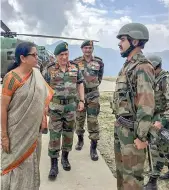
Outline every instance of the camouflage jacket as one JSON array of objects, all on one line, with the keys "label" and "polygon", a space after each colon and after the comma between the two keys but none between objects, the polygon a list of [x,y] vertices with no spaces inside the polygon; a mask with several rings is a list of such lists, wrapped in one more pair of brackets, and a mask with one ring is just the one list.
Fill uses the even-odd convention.
[{"label": "camouflage jacket", "polygon": [[154,70],[151,64],[144,56],[141,52],[135,55],[130,61],[126,61],[118,76],[116,81],[116,85],[113,102],[114,106],[113,106],[116,117],[122,116],[125,117],[132,117],[135,122],[136,122],[138,126],[136,132],[137,137],[144,142],[147,138],[147,134],[149,130],[152,119],[154,112],[155,103],[154,96],[154,85],[155,75]]},{"label": "camouflage jacket", "polygon": [[162,70],[156,78],[155,81],[155,112],[153,120],[159,120],[162,122],[163,126],[168,126],[169,124],[169,72]]},{"label": "camouflage jacket", "polygon": [[102,80],[104,69],[104,63],[103,63],[101,58],[97,57],[93,57],[93,59],[88,63],[85,59],[84,57],[79,57],[74,60],[78,65],[84,77],[84,84],[85,88],[91,88],[98,87],[100,84]]},{"label": "camouflage jacket", "polygon": [[67,68],[65,73],[60,69],[59,64],[52,64],[46,68],[45,79],[50,86],[51,88],[55,90],[54,97],[58,98],[59,99],[70,99],[74,98],[74,100],[77,96],[77,84],[79,84],[83,82],[84,81],[83,76],[77,65],[73,62],[68,62]]}]

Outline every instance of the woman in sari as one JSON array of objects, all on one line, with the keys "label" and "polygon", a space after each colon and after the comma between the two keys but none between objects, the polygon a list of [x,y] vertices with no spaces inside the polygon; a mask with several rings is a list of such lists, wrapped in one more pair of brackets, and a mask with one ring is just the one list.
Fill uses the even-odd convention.
[{"label": "woman in sari", "polygon": [[35,44],[28,42],[23,42],[17,46],[15,53],[15,58],[16,60],[4,78],[3,82],[1,102],[1,141],[2,145],[1,164],[2,173],[1,184],[2,190],[38,190],[40,185],[39,165],[40,155],[40,147],[39,139],[41,130],[47,126],[45,111],[53,95],[53,90],[47,85],[38,69],[35,67],[38,61],[38,56]]}]

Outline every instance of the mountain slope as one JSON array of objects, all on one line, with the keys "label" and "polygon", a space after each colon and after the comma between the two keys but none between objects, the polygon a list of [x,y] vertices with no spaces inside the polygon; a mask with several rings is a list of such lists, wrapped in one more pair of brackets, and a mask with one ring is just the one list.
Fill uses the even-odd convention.
[{"label": "mountain slope", "polygon": [[[104,74],[104,76],[115,76],[117,75],[125,60],[125,59],[121,57],[118,50],[114,50],[110,48],[103,48],[99,46],[96,45],[94,49],[94,55],[95,55],[102,58],[105,65]],[[77,57],[81,56],[82,54],[81,50],[79,45],[69,45],[70,59],[71,60],[75,59]],[[155,52],[155,54],[161,56],[163,60],[163,68],[169,71],[169,50],[164,50],[166,51],[159,52]],[[54,52],[54,50],[57,44],[61,42],[61,41],[55,43],[50,45],[46,45],[46,48],[52,52]],[[147,55],[152,54],[150,53],[144,53]]]}]

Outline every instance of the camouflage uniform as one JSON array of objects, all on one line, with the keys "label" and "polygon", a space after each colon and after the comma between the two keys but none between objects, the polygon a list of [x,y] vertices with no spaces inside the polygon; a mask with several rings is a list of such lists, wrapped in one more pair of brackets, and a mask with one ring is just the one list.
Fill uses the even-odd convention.
[{"label": "camouflage uniform", "polygon": [[98,88],[102,80],[104,64],[103,63],[101,58],[95,57],[88,63],[85,59],[84,57],[80,57],[74,60],[78,65],[84,77],[85,97],[85,107],[83,111],[81,112],[77,112],[77,114],[76,131],[77,135],[83,135],[85,131],[84,126],[86,115],[87,112],[87,123],[89,135],[89,139],[94,140],[99,140],[99,125],[98,120],[97,118],[100,111],[99,96],[100,96]]},{"label": "camouflage uniform", "polygon": [[[49,84],[55,91],[54,95],[49,105],[49,122],[50,138],[48,150],[48,154],[51,159],[51,168],[49,174],[49,179],[53,180],[57,177],[58,171],[58,160],[60,149],[62,149],[62,155],[61,162],[63,169],[67,171],[71,170],[71,166],[68,159],[68,155],[72,148],[76,117],[76,112],[77,106],[76,102],[77,92],[77,88],[79,84],[83,83],[83,77],[80,70],[79,71],[78,65],[73,62],[68,62],[65,69],[67,69],[63,72],[59,64],[60,63],[52,64],[48,65],[47,73],[44,74],[46,80]],[[68,53],[68,43],[64,42],[57,45],[55,49],[54,54],[60,58],[61,56],[67,59],[69,54]],[[62,147],[61,144],[61,135],[62,137]]]},{"label": "camouflage uniform", "polygon": [[52,66],[48,68],[47,80],[49,84],[55,91],[55,93],[51,102],[49,106],[49,115],[50,117],[49,122],[50,138],[49,147],[49,151],[48,153],[50,157],[54,157],[58,158],[59,156],[60,144],[61,134],[62,136],[62,150],[69,151],[72,149],[73,139],[73,132],[75,127],[76,107],[77,85],[83,82],[83,77],[77,66],[77,65],[72,62],[70,63],[69,63],[67,67],[67,71],[64,73],[60,70],[59,65],[52,65]]},{"label": "camouflage uniform", "polygon": [[[153,116],[155,103],[154,102],[154,93],[153,89],[154,81],[154,70],[151,64],[145,57],[141,52],[137,52],[131,59],[126,61],[117,78],[113,101],[113,112],[116,118],[114,132],[114,146],[116,167],[117,177],[117,190],[142,190],[144,183],[144,178],[143,174],[146,155],[145,149],[138,150],[134,145],[134,140],[138,138],[142,141],[146,141],[148,132],[150,127],[152,116]],[[130,36],[134,39],[142,40],[145,37],[148,41],[148,32],[142,24],[131,23],[124,26],[119,32],[117,38],[121,40],[121,36]],[[134,47],[130,46],[130,48],[125,52],[121,53],[122,57],[127,57]]]},{"label": "camouflage uniform", "polygon": [[[162,70],[156,78],[155,83],[155,102],[156,104],[155,109],[155,113],[153,119],[154,123],[156,121],[161,121],[165,127],[169,129],[169,72]],[[160,175],[160,173],[164,165],[166,160],[165,156],[169,151],[169,145],[164,143],[165,142],[161,142],[160,145],[158,142],[157,149],[157,153],[156,151],[152,151],[153,160],[154,168],[154,174],[152,175]]]},{"label": "camouflage uniform", "polygon": [[[155,110],[153,118],[153,125],[157,121],[160,121],[164,128],[168,128],[169,130],[169,72],[167,72],[161,69],[162,61],[162,60],[159,56],[155,55],[152,55],[147,57],[151,62],[156,72],[155,85]],[[157,188],[157,180],[160,175],[161,171],[162,170],[169,152],[169,144],[165,142],[162,141],[159,137],[160,135],[154,126],[152,126],[151,130],[150,131],[152,144],[151,147],[152,158],[153,164],[153,170],[150,177],[148,182],[145,186],[145,190],[152,190],[150,189],[156,190]],[[168,179],[169,179],[169,172],[168,172],[161,178]],[[168,163],[168,168],[169,166],[169,161]]]}]

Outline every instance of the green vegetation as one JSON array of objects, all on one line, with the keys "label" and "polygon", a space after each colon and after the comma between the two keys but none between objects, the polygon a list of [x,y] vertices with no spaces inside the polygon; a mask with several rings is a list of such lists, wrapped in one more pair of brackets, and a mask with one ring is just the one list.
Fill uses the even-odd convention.
[{"label": "green vegetation", "polygon": [[[115,166],[114,147],[114,124],[115,118],[110,107],[110,105],[109,100],[112,95],[112,93],[110,92],[104,92],[99,94],[102,96],[100,97],[101,111],[99,116],[100,132],[100,140],[98,146],[98,148],[101,154],[105,160],[108,166],[112,172],[114,176],[116,175],[115,171],[116,167]],[[168,190],[169,188],[169,187],[166,187],[167,183],[167,181],[163,180],[165,181],[160,181],[158,182],[159,186],[159,190]],[[146,174],[149,169],[148,162],[146,159],[145,168],[145,176]],[[146,177],[145,182],[146,183],[148,178],[149,177]],[[167,168],[164,168],[163,172],[165,172]]]}]

